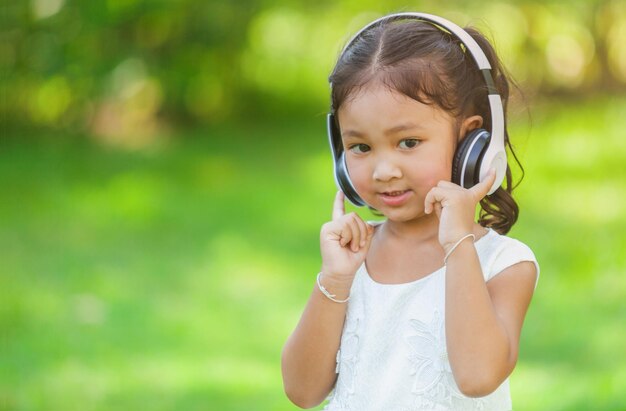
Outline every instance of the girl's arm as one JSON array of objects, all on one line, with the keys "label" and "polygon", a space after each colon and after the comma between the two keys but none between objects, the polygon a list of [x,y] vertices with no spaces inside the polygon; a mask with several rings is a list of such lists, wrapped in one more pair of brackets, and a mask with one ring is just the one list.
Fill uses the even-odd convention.
[{"label": "girl's arm", "polygon": [[485,284],[477,253],[472,242],[466,240],[457,247],[447,260],[446,271],[446,336],[448,355],[456,382],[462,392],[467,396],[476,397],[487,395],[495,390],[509,375],[513,370],[517,361],[520,335],[523,323],[534,289],[537,274],[535,264],[527,261],[510,266]]},{"label": "girl's arm", "polygon": [[466,234],[473,233],[475,206],[486,195],[496,177],[493,169],[486,180],[469,189],[465,189],[448,181],[441,181],[425,197],[425,213],[436,212],[439,219],[439,241],[447,254],[453,249],[446,262],[446,339],[448,355],[455,380],[460,389],[465,395],[477,397],[491,393],[506,379],[516,364],[522,324],[532,296],[537,275],[534,264],[530,262],[522,262],[509,267],[485,284],[481,266],[473,242],[464,239],[455,250],[452,246]]},{"label": "girl's arm", "polygon": [[[337,376],[335,372],[336,366],[336,355],[340,345],[340,341],[347,308],[346,304],[339,304],[329,299],[315,286],[301,318],[296,328],[285,344],[282,354],[282,369],[284,388],[287,395],[292,402],[302,408],[311,408],[321,403],[328,395],[334,386]],[[346,299],[350,289],[349,285],[331,284],[326,277],[322,276],[321,283],[340,299]]]},{"label": "girl's arm", "polygon": [[[345,318],[347,305],[335,302],[326,297],[316,285],[298,324],[285,344],[282,354],[282,372],[285,391],[290,400],[302,408],[309,408],[320,404],[328,395],[336,381],[336,357],[339,346]],[[321,226],[320,243],[322,259],[322,273],[319,282],[332,293],[336,295],[335,299],[344,300],[348,297],[355,273],[364,260],[370,245],[374,229],[354,213],[345,215],[343,194],[339,192],[335,198],[332,221]]]}]

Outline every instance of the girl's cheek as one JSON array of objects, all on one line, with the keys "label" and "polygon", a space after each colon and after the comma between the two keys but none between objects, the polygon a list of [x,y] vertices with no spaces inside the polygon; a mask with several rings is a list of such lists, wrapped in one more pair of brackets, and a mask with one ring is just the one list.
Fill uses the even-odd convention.
[{"label": "girl's cheek", "polygon": [[371,186],[370,179],[366,178],[366,176],[362,175],[359,174],[352,179],[353,185],[354,185],[357,192],[364,192],[370,189]]},{"label": "girl's cheek", "polygon": [[445,164],[434,162],[425,162],[420,165],[419,170],[415,170],[416,173],[415,178],[420,179],[420,185],[427,190],[428,190],[436,186],[441,180],[445,180],[449,181],[451,176],[451,170],[446,168]]},{"label": "girl's cheek", "polygon": [[349,174],[352,180],[367,180],[369,171],[366,163],[362,162],[351,162],[349,159],[347,162],[347,166]]}]

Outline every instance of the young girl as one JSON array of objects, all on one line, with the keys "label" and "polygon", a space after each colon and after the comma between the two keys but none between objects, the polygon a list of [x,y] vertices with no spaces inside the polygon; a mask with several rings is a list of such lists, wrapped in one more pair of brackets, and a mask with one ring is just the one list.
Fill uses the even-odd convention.
[{"label": "young girl", "polygon": [[[342,53],[330,77],[332,87],[331,136],[339,184],[352,202],[367,205],[386,217],[381,223],[365,223],[356,213],[344,213],[344,193],[336,194],[331,221],[322,226],[320,239],[322,263],[314,288],[300,321],[283,349],[282,367],[285,390],[292,402],[303,408],[315,407],[331,394],[326,410],[388,411],[421,410],[512,410],[508,380],[517,360],[521,328],[540,270],[531,249],[506,235],[518,217],[518,206],[511,196],[511,173],[503,156],[491,152],[498,139],[511,150],[502,108],[506,109],[510,85],[490,43],[475,29],[463,29],[435,16],[408,13],[381,18],[358,33]],[[467,140],[489,145],[478,153],[489,164],[475,165]],[[465,171],[472,169],[475,181],[465,181]],[[479,221],[475,223],[475,206],[482,206]],[[506,172],[506,187],[499,186]]]}]

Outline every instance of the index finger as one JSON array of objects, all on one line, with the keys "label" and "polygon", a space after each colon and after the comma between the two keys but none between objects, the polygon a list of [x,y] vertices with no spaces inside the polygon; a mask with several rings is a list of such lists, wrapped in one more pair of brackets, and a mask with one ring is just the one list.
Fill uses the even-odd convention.
[{"label": "index finger", "polygon": [[340,190],[339,190],[336,195],[333,205],[332,218],[332,220],[336,220],[343,216],[345,213],[344,199],[344,195],[342,191]]}]

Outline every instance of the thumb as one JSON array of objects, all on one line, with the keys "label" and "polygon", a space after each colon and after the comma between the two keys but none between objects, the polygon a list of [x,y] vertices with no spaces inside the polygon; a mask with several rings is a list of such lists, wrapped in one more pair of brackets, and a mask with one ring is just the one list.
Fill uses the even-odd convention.
[{"label": "thumb", "polygon": [[334,221],[342,217],[345,213],[344,196],[343,192],[340,190],[336,193],[335,199],[333,205],[332,216],[332,220]]},{"label": "thumb", "polygon": [[473,194],[475,201],[478,202],[484,198],[487,194],[495,181],[496,176],[496,172],[495,168],[491,168],[488,172],[485,179],[469,189]]}]

